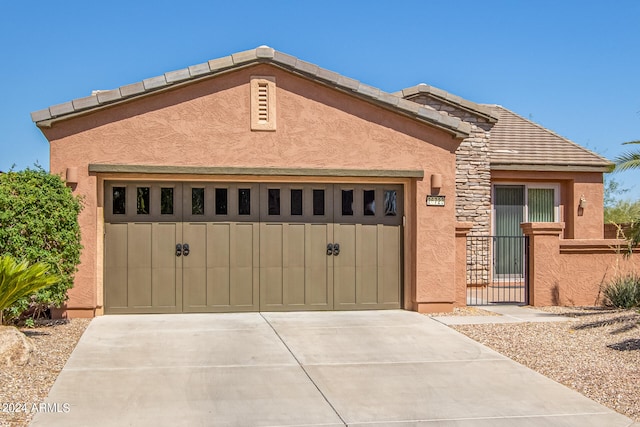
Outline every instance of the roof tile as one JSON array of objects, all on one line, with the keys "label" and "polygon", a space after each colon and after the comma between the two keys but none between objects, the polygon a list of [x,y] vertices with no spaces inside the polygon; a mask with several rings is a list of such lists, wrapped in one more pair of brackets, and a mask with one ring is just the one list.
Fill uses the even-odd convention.
[{"label": "roof tile", "polygon": [[610,161],[563,137],[500,106],[492,106],[493,112],[499,116],[498,121],[491,130],[490,137],[490,157],[492,166],[501,165],[548,165],[607,167],[611,165]]},{"label": "roof tile", "polygon": [[228,68],[233,67],[234,63],[232,56],[227,56],[219,58],[208,61],[208,65],[211,72],[216,72]]},{"label": "roof tile", "polygon": [[284,64],[291,67],[295,67],[297,62],[297,58],[296,57],[280,52],[276,51],[273,55],[274,62],[275,61]]},{"label": "roof tile", "polygon": [[50,119],[51,118],[51,114],[48,107],[45,109],[39,110],[31,113],[31,117],[33,122],[36,122]]},{"label": "roof tile", "polygon": [[[361,83],[356,80],[322,68],[314,64],[300,60],[295,57],[275,50],[266,46],[262,46],[255,49],[237,53],[179,70],[173,71],[116,89],[97,93],[97,97],[80,98],[74,101],[52,107],[48,110],[43,110],[32,113],[32,118],[35,122],[72,113],[79,110],[85,110],[97,107],[96,103],[101,104],[145,94],[147,92],[170,85],[175,82],[184,81],[197,77],[233,68],[238,65],[272,60],[273,62],[285,65],[300,73],[304,73],[324,82],[352,92],[357,96],[365,97],[399,110],[399,112],[414,114],[416,118],[423,120],[459,136],[466,132],[464,125],[451,119],[428,110],[420,111],[421,106],[414,102],[402,99],[395,95],[384,92],[377,88]],[[432,89],[424,85],[418,85],[417,89],[409,88],[404,93],[418,92],[426,88]]]},{"label": "roof tile", "polygon": [[189,72],[192,77],[210,73],[211,71],[209,64],[210,63],[202,63],[200,64],[199,64],[188,67]]},{"label": "roof tile", "polygon": [[379,97],[381,92],[380,89],[376,88],[372,86],[361,83],[360,83],[357,89],[357,92],[362,94],[373,98],[377,98]]},{"label": "roof tile", "polygon": [[95,95],[76,99],[72,101],[75,111],[93,107],[99,105],[98,97]]},{"label": "roof tile", "polygon": [[234,65],[236,65],[256,60],[258,57],[256,53],[256,49],[252,49],[245,51],[241,52],[232,54],[231,56],[233,60]]},{"label": "roof tile", "polygon": [[296,63],[296,68],[300,71],[313,75],[316,75],[318,71],[319,67],[315,64],[314,64],[298,59]]},{"label": "roof tile", "polygon": [[74,110],[73,103],[71,101],[60,104],[49,107],[49,111],[50,111],[52,117],[54,117],[66,114],[72,113]]},{"label": "roof tile", "polygon": [[401,98],[395,95],[385,92],[381,92],[379,98],[382,101],[389,104],[397,107],[399,103]]},{"label": "roof tile", "polygon": [[146,91],[164,86],[168,83],[167,82],[164,75],[160,75],[162,76],[151,77],[153,78],[144,79],[143,82],[142,82]]},{"label": "roof tile", "polygon": [[359,81],[345,76],[341,75],[338,80],[338,84],[347,88],[351,89],[355,91],[358,90],[360,83]]},{"label": "roof tile", "polygon": [[317,73],[316,74],[317,77],[322,79],[333,83],[337,83],[339,79],[340,75],[337,73],[323,68],[319,68]]},{"label": "roof tile", "polygon": [[127,97],[136,95],[145,92],[145,90],[144,86],[142,82],[138,82],[127,85],[119,87],[122,97]]},{"label": "roof tile", "polygon": [[256,56],[259,58],[274,58],[274,53],[278,53],[271,48],[267,46],[261,46],[257,48],[256,49]]},{"label": "roof tile", "polygon": [[97,94],[98,102],[101,104],[110,102],[115,101],[121,98],[122,97],[121,93],[119,89],[112,89],[114,90],[100,91]]},{"label": "roof tile", "polygon": [[178,70],[174,71],[165,73],[164,77],[167,83],[172,83],[181,81],[189,79],[191,75],[188,68]]}]

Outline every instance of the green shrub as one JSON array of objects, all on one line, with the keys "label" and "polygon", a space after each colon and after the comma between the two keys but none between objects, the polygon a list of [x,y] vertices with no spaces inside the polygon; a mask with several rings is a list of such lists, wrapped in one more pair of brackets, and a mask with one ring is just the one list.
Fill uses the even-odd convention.
[{"label": "green shrub", "polygon": [[12,256],[7,255],[0,257],[0,323],[3,321],[2,312],[10,307],[18,301],[24,298],[31,296],[39,290],[55,285],[62,278],[55,274],[49,274],[49,269],[48,265],[40,262],[30,265],[25,261],[18,263]]},{"label": "green shrub", "polygon": [[37,165],[35,168],[0,174],[0,255],[12,255],[17,260],[26,261],[30,264],[41,262],[47,265],[50,272],[61,278],[56,284],[39,290],[34,297],[24,296],[12,304],[4,313],[9,317],[15,317],[35,305],[36,312],[51,305],[58,307],[67,300],[67,290],[73,286],[73,278],[80,260],[80,230],[78,222],[78,215],[81,209],[81,202],[65,184],[59,176],[49,174]]},{"label": "green shrub", "polygon": [[627,309],[636,307],[640,307],[640,276],[635,274],[631,274],[616,279],[607,285],[603,290],[603,301],[605,306],[621,308]]}]

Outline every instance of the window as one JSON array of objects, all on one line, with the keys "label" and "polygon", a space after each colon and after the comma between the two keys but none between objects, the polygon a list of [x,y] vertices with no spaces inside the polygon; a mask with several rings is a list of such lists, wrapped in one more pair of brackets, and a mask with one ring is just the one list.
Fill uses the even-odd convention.
[{"label": "window", "polygon": [[325,216],[325,191],[321,189],[313,189],[313,215],[318,216]]},{"label": "window", "polygon": [[365,216],[375,216],[375,190],[363,190],[364,208],[364,212],[363,212]]},{"label": "window", "polygon": [[112,190],[113,199],[112,208],[112,213],[115,214],[122,214],[122,215],[126,214],[126,187],[113,187]]},{"label": "window", "polygon": [[303,214],[303,190],[299,189],[290,189],[291,201],[291,216],[299,216]]},{"label": "window", "polygon": [[518,236],[523,235],[519,225],[524,222],[554,222],[559,221],[559,184],[546,184],[532,183],[530,184],[515,184],[495,185],[493,193],[494,231],[495,236]]},{"label": "window", "polygon": [[250,189],[238,189],[238,215],[250,215],[251,208],[250,203]]},{"label": "window", "polygon": [[192,188],[192,215],[205,215],[205,193],[204,188]]},{"label": "window", "polygon": [[174,211],[174,188],[161,188],[161,215],[173,215]]},{"label": "window", "polygon": [[384,216],[397,216],[397,194],[395,190],[384,190]]},{"label": "window", "polygon": [[228,211],[227,206],[227,201],[228,193],[226,188],[215,188],[215,215],[227,215]]},{"label": "window", "polygon": [[150,187],[137,187],[137,215],[148,215],[150,212]]},{"label": "window", "polygon": [[268,215],[280,215],[280,189],[268,189]]},{"label": "window", "polygon": [[342,216],[353,216],[353,212],[354,190],[342,190]]}]

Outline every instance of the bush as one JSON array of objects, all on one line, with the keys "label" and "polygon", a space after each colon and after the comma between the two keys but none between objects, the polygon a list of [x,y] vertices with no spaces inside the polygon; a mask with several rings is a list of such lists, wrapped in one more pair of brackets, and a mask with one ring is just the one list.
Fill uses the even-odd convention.
[{"label": "bush", "polygon": [[43,263],[37,263],[30,265],[25,261],[18,263],[12,256],[6,255],[0,257],[0,323],[3,321],[2,312],[24,297],[27,297],[39,290],[56,284],[60,279],[59,275],[49,274],[49,266]]},{"label": "bush", "polygon": [[635,274],[632,274],[615,279],[604,288],[603,293],[604,298],[603,301],[605,306],[615,307],[619,308],[628,309],[636,307],[640,307],[640,276]]},{"label": "bush", "polygon": [[80,260],[80,230],[78,222],[78,215],[81,209],[81,202],[65,184],[59,176],[49,174],[37,165],[35,168],[22,171],[12,171],[0,175],[0,255],[10,255],[20,261],[25,261],[30,264],[41,262],[47,265],[50,272],[61,278],[56,284],[39,290],[33,298],[24,296],[9,307],[5,312],[6,317],[10,318],[18,316],[27,309],[34,308],[36,313],[52,305],[59,307],[67,300],[66,292],[73,286],[73,278]]}]

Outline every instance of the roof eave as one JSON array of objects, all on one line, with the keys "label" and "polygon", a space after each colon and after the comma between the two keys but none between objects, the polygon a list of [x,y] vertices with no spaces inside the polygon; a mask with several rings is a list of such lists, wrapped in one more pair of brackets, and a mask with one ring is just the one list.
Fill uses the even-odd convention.
[{"label": "roof eave", "polygon": [[492,163],[490,165],[490,170],[519,171],[530,171],[553,172],[593,172],[604,173],[611,172],[613,168],[613,163],[596,165],[590,164],[529,164],[507,163]]},{"label": "roof eave", "polygon": [[81,98],[31,113],[32,119],[39,128],[49,128],[55,123],[98,111],[143,97],[170,90],[205,79],[216,77],[223,74],[262,63],[266,63],[305,77],[329,87],[375,104],[384,108],[438,128],[458,139],[464,139],[471,134],[471,126],[460,119],[449,117],[415,103],[331,71],[267,47],[260,47],[255,49],[237,53],[183,69],[170,72],[135,83],[99,93],[85,98]]},{"label": "roof eave", "polygon": [[394,93],[394,95],[401,97],[404,99],[409,99],[421,95],[427,95],[453,107],[463,110],[485,119],[490,123],[497,123],[499,117],[492,109],[484,105],[478,104],[435,87],[422,83]]}]

